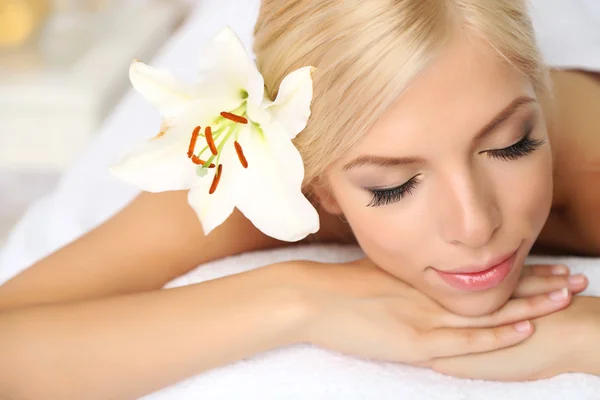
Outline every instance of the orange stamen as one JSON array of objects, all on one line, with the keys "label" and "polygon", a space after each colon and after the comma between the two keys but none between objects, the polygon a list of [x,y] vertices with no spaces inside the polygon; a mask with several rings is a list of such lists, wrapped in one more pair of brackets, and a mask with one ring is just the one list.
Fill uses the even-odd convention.
[{"label": "orange stamen", "polygon": [[163,136],[166,132],[164,131],[160,131],[156,136],[151,139],[154,139],[152,140],[157,139]]},{"label": "orange stamen", "polygon": [[247,124],[248,122],[249,121],[245,118],[241,116],[236,115],[228,112],[221,112],[220,115],[225,118],[237,123],[243,124]]},{"label": "orange stamen", "polygon": [[215,144],[212,134],[212,130],[210,126],[205,128],[205,137],[208,145],[213,155],[217,155],[218,154],[218,150]]},{"label": "orange stamen", "polygon": [[243,150],[240,144],[236,141],[234,141],[235,150],[236,150],[240,162],[244,168],[248,168],[248,163],[246,158],[244,155]]},{"label": "orange stamen", "polygon": [[213,194],[216,190],[220,180],[222,171],[222,164],[219,164],[211,186],[209,192],[209,194]]},{"label": "orange stamen", "polygon": [[[203,160],[194,155],[192,155],[191,159],[194,164],[199,165],[205,165],[206,163],[207,162]],[[211,163],[208,167],[209,168],[215,168],[215,164]]]},{"label": "orange stamen", "polygon": [[196,144],[197,140],[201,127],[197,126],[194,130],[192,134],[191,140],[189,146],[187,156],[188,154],[188,158],[192,158],[193,154]]}]

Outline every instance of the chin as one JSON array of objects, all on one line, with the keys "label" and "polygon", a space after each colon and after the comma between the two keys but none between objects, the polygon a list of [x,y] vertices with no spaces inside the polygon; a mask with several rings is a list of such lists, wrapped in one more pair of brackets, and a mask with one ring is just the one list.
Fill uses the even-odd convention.
[{"label": "chin", "polygon": [[464,295],[459,298],[448,299],[448,298],[439,300],[440,304],[452,312],[459,315],[469,317],[477,317],[490,314],[496,311],[506,304],[510,297],[512,292],[507,290],[507,293],[476,293]]},{"label": "chin", "polygon": [[504,306],[513,294],[519,281],[521,268],[516,268],[501,284],[494,288],[487,291],[458,293],[437,298],[436,299],[440,304],[452,312],[459,315],[470,317],[476,317],[490,314],[498,310]]}]

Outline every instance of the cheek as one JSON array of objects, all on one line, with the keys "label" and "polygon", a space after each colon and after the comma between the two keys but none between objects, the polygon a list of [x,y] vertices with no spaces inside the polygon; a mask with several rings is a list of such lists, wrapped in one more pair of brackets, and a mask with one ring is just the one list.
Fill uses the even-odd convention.
[{"label": "cheek", "polygon": [[357,239],[365,251],[377,249],[377,251],[391,254],[402,253],[402,249],[406,249],[411,236],[409,233],[411,230],[405,228],[409,225],[406,220],[399,219],[398,216],[390,212],[372,212],[375,210],[367,210],[367,212],[358,211],[348,216],[348,220]]},{"label": "cheek", "polygon": [[423,248],[430,242],[422,239],[426,234],[425,227],[429,225],[423,222],[418,213],[410,212],[410,208],[402,209],[406,206],[402,202],[384,207],[375,208],[366,206],[370,201],[370,195],[362,193],[348,187],[347,190],[343,190],[343,196],[336,195],[345,218],[348,222],[358,243],[367,256],[382,268],[404,280],[411,281],[411,276],[419,271],[411,266],[420,264],[416,258],[420,254],[426,254],[430,252]]}]

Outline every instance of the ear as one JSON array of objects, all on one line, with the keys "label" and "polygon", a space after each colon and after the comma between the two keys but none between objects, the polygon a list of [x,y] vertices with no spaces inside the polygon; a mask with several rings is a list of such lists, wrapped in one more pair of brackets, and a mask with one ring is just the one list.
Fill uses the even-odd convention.
[{"label": "ear", "polygon": [[313,186],[311,191],[321,207],[327,212],[333,215],[342,215],[342,210],[333,193],[328,185],[322,184],[317,184]]}]

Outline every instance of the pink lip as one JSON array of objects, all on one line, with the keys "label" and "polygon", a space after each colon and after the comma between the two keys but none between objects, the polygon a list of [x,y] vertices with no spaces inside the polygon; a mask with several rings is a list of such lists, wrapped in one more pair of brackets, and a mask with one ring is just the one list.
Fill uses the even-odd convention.
[{"label": "pink lip", "polygon": [[452,274],[467,274],[483,272],[488,270],[494,267],[499,265],[513,256],[516,250],[512,252],[499,257],[497,257],[484,264],[463,266],[459,268],[455,269],[451,271],[443,271]]},{"label": "pink lip", "polygon": [[511,270],[516,257],[517,251],[515,251],[509,255],[501,257],[495,264],[489,264],[485,266],[476,266],[461,268],[452,272],[446,272],[435,270],[443,280],[451,286],[459,290],[472,292],[488,290],[502,283],[509,274]]}]

